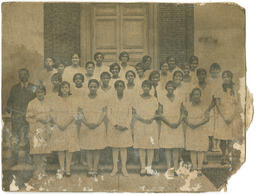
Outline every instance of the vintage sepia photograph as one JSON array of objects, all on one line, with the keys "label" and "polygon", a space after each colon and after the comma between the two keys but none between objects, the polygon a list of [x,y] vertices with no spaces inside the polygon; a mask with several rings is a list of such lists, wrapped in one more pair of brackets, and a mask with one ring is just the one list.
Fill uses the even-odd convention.
[{"label": "vintage sepia photograph", "polygon": [[245,9],[234,3],[149,3],[57,2],[4,2],[2,6],[2,191],[37,192],[208,192],[225,190],[230,177],[237,172],[245,161],[246,141],[246,131],[250,124],[253,114],[252,97],[246,86],[245,27]]}]

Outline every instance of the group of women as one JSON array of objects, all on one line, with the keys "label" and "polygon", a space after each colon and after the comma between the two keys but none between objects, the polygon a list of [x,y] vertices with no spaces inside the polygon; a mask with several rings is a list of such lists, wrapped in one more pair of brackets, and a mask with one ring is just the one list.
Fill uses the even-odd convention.
[{"label": "group of women", "polygon": [[44,80],[38,84],[36,91],[36,98],[28,104],[27,117],[30,124],[30,153],[34,155],[35,161],[42,161],[42,156],[57,151],[60,168],[56,174],[60,177],[72,175],[70,169],[73,152],[81,151],[82,161],[87,160],[88,170],[88,176],[95,176],[98,172],[98,167],[101,151],[108,147],[112,148],[113,165],[112,176],[118,173],[118,164],[119,152],[121,159],[121,171],[124,176],[129,176],[126,168],[127,154],[127,148],[132,147],[138,152],[141,166],[140,175],[153,175],[152,164],[155,150],[162,148],[165,152],[167,170],[171,168],[173,162],[174,175],[178,176],[176,172],[182,159],[181,152],[185,150],[189,151],[193,168],[200,176],[206,152],[209,148],[209,142],[212,142],[213,148],[221,148],[223,155],[222,164],[229,162],[230,146],[232,138],[232,130],[235,126],[234,119],[237,114],[236,106],[237,102],[237,95],[235,89],[235,85],[232,80],[233,74],[229,71],[222,71],[218,63],[213,63],[208,71],[204,68],[199,67],[198,59],[195,55],[190,58],[189,62],[183,65],[177,65],[174,57],[168,57],[165,63],[161,64],[160,71],[151,70],[151,64],[152,60],[150,56],[144,56],[141,62],[133,66],[129,64],[129,56],[128,52],[122,52],[119,57],[120,64],[114,63],[109,66],[104,63],[104,54],[96,53],[94,57],[95,62],[91,61],[87,62],[84,67],[80,66],[79,54],[72,55],[72,64],[68,66],[61,62],[56,65],[53,58],[46,58]]}]

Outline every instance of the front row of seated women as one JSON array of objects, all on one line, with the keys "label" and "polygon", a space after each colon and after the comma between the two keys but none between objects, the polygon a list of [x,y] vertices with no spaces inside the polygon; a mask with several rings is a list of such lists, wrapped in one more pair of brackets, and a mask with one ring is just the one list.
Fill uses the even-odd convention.
[{"label": "front row of seated women", "polygon": [[60,84],[58,97],[57,95],[55,99],[47,98],[45,86],[41,86],[37,87],[36,94],[37,98],[28,105],[27,118],[30,123],[30,153],[36,157],[35,163],[37,172],[43,169],[40,163],[45,155],[52,152],[57,152],[60,168],[57,173],[57,177],[69,176],[72,174],[70,169],[72,157],[72,153],[79,151],[86,151],[86,156],[89,176],[97,175],[100,151],[107,147],[112,147],[113,167],[111,175],[114,176],[118,171],[118,158],[120,153],[122,167],[121,169],[123,176],[129,176],[126,168],[127,154],[127,148],[132,147],[138,149],[141,167],[140,175],[151,175],[153,171],[151,167],[154,156],[154,149],[164,148],[166,155],[167,169],[171,168],[171,155],[173,155],[174,169],[178,170],[178,162],[181,150],[185,149],[190,151],[193,167],[200,175],[205,152],[208,150],[208,136],[206,123],[209,121],[209,112],[215,102],[213,98],[212,105],[206,105],[200,100],[201,96],[201,89],[195,88],[191,91],[188,103],[183,103],[181,99],[175,95],[176,84],[171,80],[166,83],[166,87],[167,94],[160,97],[158,102],[151,94],[152,84],[149,80],[143,81],[141,85],[143,92],[136,100],[131,100],[128,95],[125,95],[126,85],[121,79],[114,82],[115,94],[109,98],[103,95],[96,93],[100,86],[99,82],[92,78],[88,83],[89,92],[87,96],[82,96],[82,100],[86,103],[81,103],[77,100],[72,100],[72,97],[69,83],[64,81]]}]

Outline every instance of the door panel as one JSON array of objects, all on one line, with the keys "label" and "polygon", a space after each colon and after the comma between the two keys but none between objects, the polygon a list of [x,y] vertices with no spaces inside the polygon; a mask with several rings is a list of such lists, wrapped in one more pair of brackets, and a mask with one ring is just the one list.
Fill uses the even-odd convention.
[{"label": "door panel", "polygon": [[95,41],[95,49],[117,49],[117,38],[116,40],[117,34],[117,21],[112,19],[97,19],[95,25],[95,36],[96,34]]},{"label": "door panel", "polygon": [[144,20],[139,20],[127,19],[123,21],[123,28],[122,35],[123,33],[122,48],[125,49],[132,49],[134,48],[139,49],[143,49],[145,48],[144,35]]}]

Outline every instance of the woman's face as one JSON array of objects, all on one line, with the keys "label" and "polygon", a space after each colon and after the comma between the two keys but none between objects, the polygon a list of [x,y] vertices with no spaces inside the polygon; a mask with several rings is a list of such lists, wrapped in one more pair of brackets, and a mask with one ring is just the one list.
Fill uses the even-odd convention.
[{"label": "woman's face", "polygon": [[223,83],[226,84],[230,84],[232,80],[231,76],[228,75],[228,73],[224,73],[223,78]]},{"label": "woman's face", "polygon": [[219,76],[220,70],[216,68],[214,68],[210,70],[210,74],[212,78],[218,78]]},{"label": "woman's face", "polygon": [[59,64],[57,69],[58,73],[62,74],[64,72],[65,66],[63,64]]},{"label": "woman's face", "polygon": [[79,65],[80,60],[78,54],[74,54],[72,57],[72,64],[75,65]]},{"label": "woman's face", "polygon": [[58,78],[57,78],[52,81],[52,82],[54,86],[56,86],[60,84],[60,80],[59,82]]},{"label": "woman's face", "polygon": [[88,64],[86,68],[87,74],[91,75],[95,72],[94,71],[95,68],[93,64]]},{"label": "woman's face", "polygon": [[137,75],[138,74],[141,78],[144,74],[144,70],[141,68],[136,68]]},{"label": "woman's face", "polygon": [[92,94],[96,94],[97,92],[98,87],[97,83],[93,82],[92,81],[88,87],[91,95]]},{"label": "woman's face", "polygon": [[45,99],[44,98],[45,94],[43,90],[39,89],[37,89],[36,94],[37,99],[41,101]]},{"label": "woman's face", "polygon": [[108,86],[111,78],[107,75],[104,75],[101,79],[101,80],[103,84],[103,85],[107,85]]},{"label": "woman's face", "polygon": [[129,83],[133,83],[135,78],[134,74],[130,72],[129,71],[126,78]]},{"label": "woman's face", "polygon": [[70,91],[69,85],[68,84],[64,84],[63,86],[62,84],[61,91],[61,92],[63,96],[67,96]]},{"label": "woman's face", "polygon": [[123,93],[123,92],[125,88],[124,84],[121,82],[119,82],[116,87],[117,94],[118,93]]},{"label": "woman's face", "polygon": [[192,61],[192,63],[190,65],[192,71],[193,71],[198,67],[198,63],[195,59],[195,61]]},{"label": "woman's face", "polygon": [[204,82],[206,78],[206,73],[202,71],[201,71],[197,77],[198,77],[199,82]]},{"label": "woman's face", "polygon": [[167,62],[170,68],[173,69],[176,67],[176,63],[175,58],[171,57],[172,58],[169,58]]},{"label": "woman's face", "polygon": [[154,74],[152,77],[152,81],[155,85],[156,84],[160,81],[160,75],[158,74]]},{"label": "woman's face", "polygon": [[173,93],[175,89],[171,84],[168,84],[166,88],[167,92],[169,93]]},{"label": "woman's face", "polygon": [[183,78],[182,74],[180,73],[176,73],[173,79],[173,80],[175,83],[180,84],[182,82]]},{"label": "woman's face", "polygon": [[46,57],[46,66],[51,67],[53,67],[54,63],[52,59],[53,58],[48,57],[47,59]]},{"label": "woman's face", "polygon": [[152,66],[151,65],[151,61],[152,63],[151,57],[147,57],[146,62],[145,60],[145,65],[148,67]]},{"label": "woman's face", "polygon": [[161,67],[161,71],[164,73],[168,72],[169,68],[168,64],[164,63]]},{"label": "woman's face", "polygon": [[121,63],[127,63],[128,61],[128,55],[123,55],[121,58]]},{"label": "woman's face", "polygon": [[76,79],[74,80],[76,85],[82,85],[83,81],[82,77],[80,76],[82,75],[78,75],[74,78]]},{"label": "woman's face", "polygon": [[143,92],[145,93],[149,93],[150,91],[150,86],[147,84],[143,84],[142,87]]},{"label": "woman's face", "polygon": [[191,98],[192,102],[196,103],[200,102],[200,99],[201,95],[199,90],[195,90],[192,95]]},{"label": "woman's face", "polygon": [[114,75],[118,75],[120,71],[119,70],[118,66],[114,66],[111,71],[112,74]]},{"label": "woman's face", "polygon": [[96,62],[99,64],[101,64],[103,61],[103,56],[100,54],[98,54],[95,58]]}]

